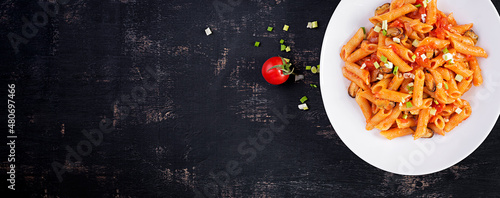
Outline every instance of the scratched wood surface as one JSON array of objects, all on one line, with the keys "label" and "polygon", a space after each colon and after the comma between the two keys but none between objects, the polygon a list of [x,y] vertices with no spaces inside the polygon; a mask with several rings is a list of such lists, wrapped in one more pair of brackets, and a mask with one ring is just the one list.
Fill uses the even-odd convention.
[{"label": "scratched wood surface", "polygon": [[[2,142],[1,157],[2,196],[53,197],[320,197],[328,196],[343,197],[403,196],[422,197],[500,197],[500,127],[499,122],[480,147],[460,163],[437,173],[421,176],[402,176],[382,171],[366,163],[350,151],[337,136],[326,115],[319,89],[310,87],[310,83],[319,84],[319,76],[302,70],[305,65],[318,65],[323,36],[330,18],[338,3],[332,0],[293,1],[289,0],[225,0],[193,1],[179,0],[157,1],[150,0],[56,1],[59,5],[58,13],[47,17],[47,24],[38,24],[37,32],[20,45],[16,54],[7,36],[11,32],[21,36],[26,22],[43,9],[34,1],[6,0],[0,3],[1,61],[1,86],[16,82],[17,119],[16,176],[16,194],[6,188],[7,148]],[[267,58],[277,55],[288,57],[304,76],[305,80],[278,86],[268,85],[260,75],[260,67]],[[297,111],[298,98],[308,95],[310,111]],[[293,49],[288,53],[280,52],[279,39],[283,39]],[[306,29],[307,21],[319,21],[319,29]],[[213,34],[207,37],[203,30],[211,27]],[[284,24],[291,26],[288,32],[280,31]],[[261,41],[261,47],[252,47],[255,41]],[[274,27],[276,31],[266,32],[268,26]],[[493,1],[498,8],[500,1]],[[0,92],[6,96],[6,89]]]}]

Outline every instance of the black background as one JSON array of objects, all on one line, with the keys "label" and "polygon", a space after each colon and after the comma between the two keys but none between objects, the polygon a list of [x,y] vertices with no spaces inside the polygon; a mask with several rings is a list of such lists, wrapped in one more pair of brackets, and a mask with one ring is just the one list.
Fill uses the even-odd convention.
[{"label": "black background", "polygon": [[[258,197],[325,196],[352,197],[363,196],[488,197],[500,195],[500,139],[498,123],[483,144],[467,158],[453,166],[440,172],[422,176],[403,176],[385,172],[366,163],[350,151],[337,136],[326,115],[319,89],[310,87],[311,83],[319,85],[319,75],[304,71],[304,66],[319,64],[322,40],[330,18],[339,1],[312,0],[308,1],[271,0],[231,1],[225,0],[203,1],[170,0],[164,1],[140,0],[112,0],[94,1],[72,0],[63,5],[54,17],[49,16],[47,25],[41,25],[35,35],[19,47],[19,53],[15,53],[7,36],[11,32],[22,36],[23,18],[31,19],[34,14],[44,10],[34,1],[6,0],[0,3],[1,69],[2,100],[7,100],[7,84],[16,83],[16,195],[39,197],[46,196],[73,197],[179,197],[206,196]],[[289,81],[285,85],[273,86],[265,82],[260,73],[261,64],[268,58],[277,55],[290,58],[300,74],[305,73],[305,80],[297,82]],[[68,147],[76,151],[79,144],[81,149],[87,138],[81,130],[99,129],[99,121],[109,118],[116,129],[103,134],[103,140],[78,162],[72,158],[67,162]],[[238,147],[253,138],[262,130],[273,126],[285,126],[283,132],[275,133],[270,142],[257,150],[255,159],[239,153]],[[8,147],[2,143],[0,156],[2,177],[2,197],[13,192],[7,189]],[[226,166],[237,161],[239,173],[218,182],[211,175],[225,176]],[[310,111],[298,111],[299,98],[308,95]],[[52,166],[54,162],[64,164],[66,171],[59,180]],[[280,52],[279,39],[283,39],[292,49],[290,53]],[[273,110],[283,113],[284,107],[290,116],[287,124]],[[306,29],[307,21],[319,21],[319,29]],[[7,130],[6,113],[2,113],[3,131]],[[209,26],[214,33],[206,37],[204,30]],[[287,23],[291,28],[287,33],[280,29]],[[253,47],[255,41],[261,41],[261,47]],[[265,31],[269,25],[276,29],[272,32]],[[2,136],[2,142],[6,142],[6,131]],[[498,10],[500,1],[493,1]],[[6,105],[2,105],[2,112],[6,112]]]}]

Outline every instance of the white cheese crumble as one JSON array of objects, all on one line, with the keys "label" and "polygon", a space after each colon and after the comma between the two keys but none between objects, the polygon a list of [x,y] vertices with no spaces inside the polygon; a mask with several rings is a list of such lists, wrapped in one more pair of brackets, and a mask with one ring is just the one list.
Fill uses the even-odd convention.
[{"label": "white cheese crumble", "polygon": [[427,58],[425,54],[423,54],[419,57],[421,57],[423,61]]},{"label": "white cheese crumble", "polygon": [[382,21],[382,28],[383,30],[387,30],[388,28],[388,24],[387,20],[383,20],[385,21]]},{"label": "white cheese crumble", "polygon": [[393,37],[393,40],[394,42],[399,44],[401,42],[399,38],[395,37]]},{"label": "white cheese crumble", "polygon": [[394,68],[393,67],[393,63],[388,61],[388,62],[384,64],[384,66],[390,69]]},{"label": "white cheese crumble", "polygon": [[410,78],[414,79],[415,77],[416,76],[412,73],[404,73],[403,76],[405,78]]},{"label": "white cheese crumble", "polygon": [[212,33],[211,29],[209,27],[205,29],[205,32],[207,36],[211,35]]},{"label": "white cheese crumble", "polygon": [[421,17],[423,23],[425,23],[426,19],[427,14],[426,16],[426,14],[422,14]]},{"label": "white cheese crumble", "polygon": [[301,110],[308,110],[308,107],[306,103],[298,105],[298,108]]},{"label": "white cheese crumble", "polygon": [[360,69],[363,69],[367,66],[365,65],[367,64],[363,63]]}]

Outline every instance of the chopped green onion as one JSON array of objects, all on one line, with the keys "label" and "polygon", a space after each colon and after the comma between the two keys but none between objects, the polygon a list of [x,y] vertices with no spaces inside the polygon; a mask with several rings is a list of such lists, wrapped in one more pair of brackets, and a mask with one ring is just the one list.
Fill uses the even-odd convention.
[{"label": "chopped green onion", "polygon": [[272,32],[274,28],[273,27],[269,27],[268,26],[267,31]]},{"label": "chopped green onion", "polygon": [[320,69],[320,65],[315,66],[317,67],[317,68],[318,73]]},{"label": "chopped green onion", "polygon": [[383,35],[386,36],[387,35],[387,31],[386,30],[382,30]]},{"label": "chopped green onion", "polygon": [[286,47],[286,46],[282,44],[281,47],[281,51],[285,51]]},{"label": "chopped green onion", "polygon": [[404,114],[402,117],[403,119],[407,119],[408,118],[408,114]]},{"label": "chopped green onion", "polygon": [[420,40],[419,42],[416,38],[412,43],[412,44],[414,47],[418,47],[419,43],[420,45]]},{"label": "chopped green onion", "polygon": [[380,32],[381,28],[380,26],[375,26],[374,31],[378,33]]},{"label": "chopped green onion", "polygon": [[303,96],[300,100],[301,103],[303,103],[309,99],[305,96]]},{"label": "chopped green onion", "polygon": [[361,29],[362,29],[364,34],[366,34],[366,30],[365,27],[361,27]]},{"label": "chopped green onion", "polygon": [[291,50],[290,46],[287,46],[285,50],[287,51],[285,52],[290,52]]},{"label": "chopped green onion", "polygon": [[395,66],[393,70],[393,74],[396,76],[398,73],[398,66]]},{"label": "chopped green onion", "polygon": [[448,91],[449,88],[447,83],[445,82],[443,82],[445,87],[445,89],[447,89]]},{"label": "chopped green onion", "polygon": [[434,108],[433,107],[430,111],[430,114],[434,116],[435,115],[436,115],[437,110]]},{"label": "chopped green onion", "polygon": [[412,56],[412,59],[414,62],[417,56],[415,54]]},{"label": "chopped green onion", "polygon": [[448,49],[446,48],[444,48],[443,51],[444,55],[445,54],[449,53]]},{"label": "chopped green onion", "polygon": [[434,98],[434,102],[436,105],[440,103],[435,99]]},{"label": "chopped green onion", "polygon": [[409,86],[408,89],[409,91],[413,91],[414,90],[414,86]]},{"label": "chopped green onion", "polygon": [[313,21],[312,23],[312,27],[313,29],[318,27],[318,22],[317,21]]},{"label": "chopped green onion", "polygon": [[406,102],[406,107],[409,108],[413,107],[412,103],[410,102]]},{"label": "chopped green onion", "polygon": [[285,24],[283,28],[284,31],[288,31],[289,27],[289,26]]},{"label": "chopped green onion", "polygon": [[455,77],[455,79],[456,81],[461,82],[462,81],[464,77],[461,75],[457,74]]},{"label": "chopped green onion", "polygon": [[317,73],[318,71],[316,67],[314,66],[312,67],[311,68],[311,72],[313,73]]},{"label": "chopped green onion", "polygon": [[387,30],[388,28],[388,21],[387,20],[383,20],[382,23],[382,28],[383,30]]},{"label": "chopped green onion", "polygon": [[381,58],[380,58],[382,62],[387,63],[387,57],[386,57],[382,55]]},{"label": "chopped green onion", "polygon": [[419,8],[423,5],[420,4],[416,4],[418,5],[415,5],[415,7]]},{"label": "chopped green onion", "polygon": [[260,42],[256,41],[254,45],[255,47],[259,47],[260,46]]},{"label": "chopped green onion", "polygon": [[306,66],[306,70],[311,70],[311,66]]},{"label": "chopped green onion", "polygon": [[313,84],[310,84],[311,87],[316,88],[317,88],[317,85]]},{"label": "chopped green onion", "polygon": [[427,1],[425,0],[422,2],[424,7],[427,7]]},{"label": "chopped green onion", "polygon": [[280,44],[283,44],[284,43],[284,39],[281,39],[280,42]]},{"label": "chopped green onion", "polygon": [[375,62],[373,63],[376,69],[378,69],[380,66],[378,62]]},{"label": "chopped green onion", "polygon": [[205,29],[205,32],[207,36],[211,35],[212,33],[211,29],[209,27]]}]

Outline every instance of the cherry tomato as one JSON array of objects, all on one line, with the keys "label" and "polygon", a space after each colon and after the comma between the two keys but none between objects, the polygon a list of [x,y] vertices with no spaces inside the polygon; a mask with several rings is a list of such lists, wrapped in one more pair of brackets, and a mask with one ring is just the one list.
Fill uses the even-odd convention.
[{"label": "cherry tomato", "polygon": [[262,70],[262,74],[266,81],[271,84],[276,85],[282,84],[288,80],[289,76],[292,72],[294,70],[290,71],[290,64],[283,59],[283,58],[277,56],[269,59],[263,64]]}]

